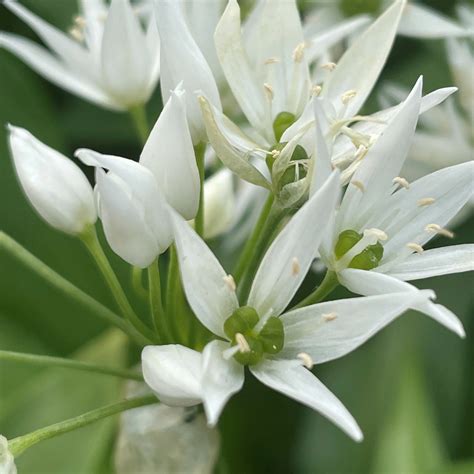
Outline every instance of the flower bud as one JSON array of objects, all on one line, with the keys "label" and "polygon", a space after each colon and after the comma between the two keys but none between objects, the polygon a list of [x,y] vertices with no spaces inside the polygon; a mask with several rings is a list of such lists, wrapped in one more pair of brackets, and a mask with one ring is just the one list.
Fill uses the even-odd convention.
[{"label": "flower bud", "polygon": [[33,207],[48,224],[61,231],[75,235],[82,233],[87,227],[95,223],[97,215],[92,188],[86,177],[77,165],[60,153],[39,141],[27,130],[9,125],[9,145],[15,169],[22,188]]}]

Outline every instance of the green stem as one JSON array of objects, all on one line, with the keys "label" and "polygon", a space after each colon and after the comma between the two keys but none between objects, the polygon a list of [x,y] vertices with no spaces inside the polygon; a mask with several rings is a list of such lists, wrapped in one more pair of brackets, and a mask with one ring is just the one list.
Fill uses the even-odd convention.
[{"label": "green stem", "polygon": [[272,206],[267,218],[259,230],[254,246],[246,265],[239,289],[240,302],[246,302],[249,294],[252,282],[262,258],[283,216],[283,210],[277,206]]},{"label": "green stem", "polygon": [[162,300],[161,282],[158,263],[158,258],[148,267],[149,289],[149,299],[155,330],[162,345],[172,341],[172,338],[169,332],[166,322],[166,314],[163,307]]},{"label": "green stem", "polygon": [[96,262],[98,267],[102,274],[119,308],[123,315],[136,329],[149,338],[153,340],[153,333],[139,318],[130,304],[123,289],[104,252],[96,233],[95,227],[91,226],[81,235],[81,239],[84,243]]},{"label": "green stem", "polygon": [[132,287],[136,294],[141,298],[147,300],[148,298],[148,291],[144,288],[142,280],[142,274],[143,270],[139,267],[131,266],[131,281]]},{"label": "green stem", "polygon": [[204,158],[206,146],[206,144],[202,142],[197,145],[194,148],[195,155],[200,177],[200,187],[199,206],[197,214],[195,218],[195,229],[197,233],[202,237],[204,233],[204,189],[205,167],[205,162]]},{"label": "green stem", "polygon": [[108,405],[98,409],[93,410],[78,416],[37,430],[22,436],[17,437],[9,441],[9,449],[14,456],[17,457],[30,447],[40,442],[85,426],[105,418],[130,409],[158,403],[158,399],[153,395],[147,395],[147,396],[132,398]]},{"label": "green stem", "polygon": [[291,309],[295,309],[307,306],[323,301],[325,297],[329,295],[339,284],[336,272],[328,270],[323,280],[319,286],[309,295]]},{"label": "green stem", "polygon": [[134,371],[108,367],[91,363],[74,360],[65,358],[23,353],[8,351],[0,351],[0,360],[24,363],[28,364],[51,367],[60,367],[75,370],[92,372],[140,381],[143,381],[143,376],[139,373]]},{"label": "green stem", "polygon": [[148,345],[151,342],[139,332],[127,321],[121,318],[103,305],[68,281],[49,267],[6,234],[0,231],[0,249],[4,249],[12,256],[38,275],[55,288],[82,305],[94,314],[125,332],[135,342],[140,346]]},{"label": "green stem", "polygon": [[185,320],[186,315],[180,302],[180,298],[183,298],[179,270],[178,260],[175,246],[173,244],[169,250],[169,263],[166,290],[166,312],[171,323],[173,335],[175,340],[183,344],[187,343],[187,332],[188,321]]},{"label": "green stem", "polygon": [[140,139],[141,144],[144,145],[148,138],[149,132],[149,128],[147,119],[146,114],[146,110],[144,105],[138,105],[129,109],[130,116],[132,120],[138,135]]},{"label": "green stem", "polygon": [[238,262],[233,272],[233,276],[238,283],[243,275],[251,258],[255,248],[255,246],[261,234],[262,230],[269,215],[274,201],[274,195],[270,193],[262,209],[255,227],[250,237],[247,241],[242,252]]}]

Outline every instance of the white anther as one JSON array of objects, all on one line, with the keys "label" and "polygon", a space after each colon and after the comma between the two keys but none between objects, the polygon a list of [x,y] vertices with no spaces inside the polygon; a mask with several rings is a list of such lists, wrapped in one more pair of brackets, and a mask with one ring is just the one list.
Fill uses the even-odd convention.
[{"label": "white anther", "polygon": [[304,42],[298,44],[294,50],[292,55],[293,59],[296,63],[300,63],[303,59],[304,55],[304,50],[306,46]]},{"label": "white anther", "polygon": [[79,42],[82,42],[84,39],[83,30],[76,26],[73,27],[68,30],[70,36],[74,39]]},{"label": "white anther", "polygon": [[280,62],[280,59],[276,57],[271,57],[264,61],[265,66],[266,65],[275,64]]},{"label": "white anther", "polygon": [[336,68],[337,64],[333,62],[329,62],[321,65],[321,68],[326,69],[324,70],[332,71]]},{"label": "white anther", "polygon": [[223,279],[227,287],[233,292],[237,291],[236,290],[236,284],[234,279],[232,275],[230,274],[229,274],[225,276],[224,275]]},{"label": "white anther", "polygon": [[365,192],[365,187],[363,183],[361,181],[357,180],[353,180],[352,179],[351,184],[355,186],[363,193]]},{"label": "white anther", "polygon": [[375,228],[370,228],[363,231],[364,236],[373,236],[379,241],[386,241],[388,238],[387,234],[383,231],[379,229]]},{"label": "white anther", "polygon": [[434,203],[435,202],[435,198],[429,197],[425,198],[423,198],[419,200],[418,199],[417,205],[421,207],[430,205]]},{"label": "white anther", "polygon": [[410,243],[406,244],[406,247],[414,251],[419,254],[423,253],[424,251],[423,247],[420,245],[416,243]]},{"label": "white anther", "polygon": [[274,150],[276,149],[272,150],[271,149],[270,153],[273,158],[277,158],[280,154],[281,152],[278,150]]},{"label": "white anther", "polygon": [[235,339],[239,347],[239,351],[242,353],[247,353],[251,351],[250,347],[248,343],[243,334],[239,333],[235,333]]},{"label": "white anther", "polygon": [[263,84],[266,93],[267,93],[268,98],[271,100],[273,100],[274,95],[274,91],[272,86],[270,84],[266,83]]},{"label": "white anther", "polygon": [[454,237],[454,233],[448,229],[444,228],[437,224],[430,224],[425,227],[426,232],[433,232],[444,236],[449,238],[453,238]]},{"label": "white anther", "polygon": [[313,368],[314,364],[314,363],[310,355],[304,352],[300,352],[302,353],[297,354],[297,358],[301,361],[302,361],[303,365],[310,370]]},{"label": "white anther", "polygon": [[293,257],[292,261],[291,262],[291,270],[292,276],[296,276],[300,273],[301,269],[301,267],[299,261],[297,257]]},{"label": "white anther", "polygon": [[333,312],[329,313],[324,313],[322,314],[322,318],[326,321],[332,321],[336,319],[337,317],[337,313]]},{"label": "white anther", "polygon": [[402,187],[406,189],[409,189],[410,186],[408,181],[405,178],[401,177],[397,177],[392,180],[393,184],[397,184]]},{"label": "white anther", "polygon": [[319,96],[322,90],[322,87],[319,85],[313,85],[311,89],[311,96],[315,97]]},{"label": "white anther", "polygon": [[82,28],[86,25],[86,21],[84,17],[80,15],[77,15],[73,17],[73,23],[79,27]]},{"label": "white anther", "polygon": [[345,105],[346,105],[357,95],[357,91],[353,90],[349,90],[342,94],[341,99],[342,103]]}]

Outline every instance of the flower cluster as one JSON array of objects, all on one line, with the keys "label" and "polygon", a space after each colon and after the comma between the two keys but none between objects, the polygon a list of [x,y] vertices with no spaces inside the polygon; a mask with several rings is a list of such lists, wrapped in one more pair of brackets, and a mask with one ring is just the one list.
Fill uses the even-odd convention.
[{"label": "flower cluster", "polygon": [[[464,338],[463,326],[454,313],[435,301],[434,291],[418,289],[408,281],[474,269],[473,244],[423,250],[428,242],[439,235],[452,237],[448,224],[473,196],[474,164],[466,159],[410,182],[403,174],[420,116],[448,98],[457,88],[443,88],[422,96],[423,77],[395,104],[368,116],[360,113],[385,64],[398,31],[420,36],[413,28],[420,15],[429,15],[429,36],[465,36],[469,30],[400,0],[377,6],[378,18],[365,15],[314,31],[307,16],[304,28],[294,0],[261,0],[245,19],[236,0],[206,2],[148,1],[132,6],[128,0],[84,0],[69,35],[54,28],[14,0],[6,0],[4,5],[29,25],[48,47],[2,31],[0,43],[51,82],[102,107],[131,113],[144,140],[138,161],[82,148],[74,153],[80,164],[44,144],[23,128],[8,124],[9,144],[18,180],[32,206],[50,226],[81,239],[95,258],[115,298],[120,313],[107,316],[141,348],[142,378],[163,405],[185,407],[203,404],[208,424],[214,427],[229,398],[243,388],[245,368],[263,384],[321,413],[358,442],[363,433],[344,405],[311,372],[314,365],[345,356],[409,309],[424,313]],[[95,230],[100,226],[111,249],[132,267],[136,292],[148,294],[152,318],[139,314],[109,265]],[[159,79],[164,106],[150,132],[142,112]],[[465,90],[462,55],[468,53],[452,38],[448,45],[461,90]],[[327,271],[321,283],[309,295],[301,285],[316,262]],[[357,296],[333,301],[327,298],[341,284]],[[335,63],[332,48],[351,34],[350,45]],[[9,447],[14,456],[26,448],[27,441],[16,438]],[[91,185],[79,165],[95,168],[95,186]],[[14,252],[14,247],[3,234],[0,244]],[[218,257],[210,248],[219,236]],[[10,452],[2,463],[13,463]],[[145,288],[142,269],[147,271]]]}]

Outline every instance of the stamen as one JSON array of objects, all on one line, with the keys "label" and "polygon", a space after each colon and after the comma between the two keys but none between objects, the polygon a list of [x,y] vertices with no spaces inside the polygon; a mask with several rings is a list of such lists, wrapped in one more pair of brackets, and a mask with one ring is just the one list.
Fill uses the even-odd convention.
[{"label": "stamen", "polygon": [[364,236],[374,236],[377,240],[382,241],[386,241],[388,238],[387,234],[383,231],[379,229],[375,228],[372,228],[364,230]]},{"label": "stamen", "polygon": [[424,251],[423,247],[420,245],[416,243],[410,243],[406,244],[406,247],[414,251],[419,254],[423,253]]},{"label": "stamen", "polygon": [[417,205],[420,207],[427,206],[432,204],[435,202],[435,198],[429,197],[425,198],[421,198],[423,199],[418,200]]},{"label": "stamen", "polygon": [[81,28],[85,27],[86,23],[86,21],[84,17],[80,15],[77,15],[73,17],[73,23],[80,28]]},{"label": "stamen", "polygon": [[352,182],[351,180],[351,184],[355,186],[363,193],[365,192],[365,187],[363,183],[361,181],[357,180],[353,180]]},{"label": "stamen", "polygon": [[270,153],[273,158],[277,158],[280,155],[281,151],[277,150],[274,149],[273,151],[272,149]]},{"label": "stamen", "polygon": [[346,136],[351,140],[355,147],[363,146],[368,148],[372,145],[373,139],[370,135],[362,133],[352,129],[347,126],[342,126],[339,131]]},{"label": "stamen", "polygon": [[223,351],[223,357],[225,360],[229,360],[231,358],[240,351],[240,349],[239,345],[235,345]]},{"label": "stamen", "polygon": [[264,61],[265,66],[266,65],[275,64],[280,62],[280,59],[276,57],[271,57]]},{"label": "stamen", "polygon": [[294,50],[292,55],[293,59],[296,63],[301,63],[302,59],[303,61],[304,54],[304,50],[306,46],[304,42],[303,42],[299,44],[298,44]]},{"label": "stamen", "polygon": [[294,257],[291,262],[291,270],[292,276],[296,276],[300,273],[301,269],[301,267],[299,261],[297,257]]},{"label": "stamen", "polygon": [[322,90],[322,87],[319,85],[313,85],[311,89],[311,94],[314,98],[315,97],[319,96]]},{"label": "stamen", "polygon": [[321,65],[321,69],[322,68],[331,72],[336,68],[337,64],[333,62],[329,62]]},{"label": "stamen", "polygon": [[269,99],[269,100],[273,100],[274,95],[274,91],[272,86],[270,84],[266,83],[263,84],[263,85]]},{"label": "stamen", "polygon": [[437,224],[430,224],[425,227],[426,232],[433,232],[446,237],[450,238],[454,238],[454,233],[448,229],[444,228]]},{"label": "stamen", "polygon": [[236,284],[234,279],[232,275],[230,274],[229,274],[225,276],[224,275],[223,279],[226,285],[231,291],[235,292],[236,290]]},{"label": "stamen", "polygon": [[314,364],[314,363],[310,355],[304,352],[300,352],[302,353],[297,354],[297,358],[301,361],[306,368],[310,370],[313,368]]},{"label": "stamen", "polygon": [[235,338],[239,348],[240,353],[247,353],[251,351],[250,347],[248,343],[243,334],[239,333],[235,333]]},{"label": "stamen", "polygon": [[82,29],[77,26],[72,26],[74,27],[70,28],[68,32],[70,36],[74,39],[79,42],[82,42],[84,39],[84,37]]},{"label": "stamen", "polygon": [[328,322],[331,321],[335,320],[337,317],[337,313],[333,312],[329,313],[323,313],[322,316],[323,319]]},{"label": "stamen", "polygon": [[402,187],[406,189],[409,189],[410,186],[408,181],[405,178],[401,177],[397,177],[392,180],[393,184],[397,184]]},{"label": "stamen", "polygon": [[342,103],[345,105],[346,105],[357,95],[357,91],[353,90],[349,90],[342,94],[341,99]]}]

